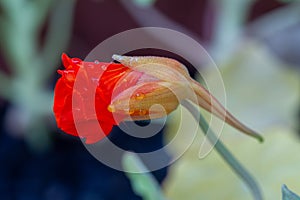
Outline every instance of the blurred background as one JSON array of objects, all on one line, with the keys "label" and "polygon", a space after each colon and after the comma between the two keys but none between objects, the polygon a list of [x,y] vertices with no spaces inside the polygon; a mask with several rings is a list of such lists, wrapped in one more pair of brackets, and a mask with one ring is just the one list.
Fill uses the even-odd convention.
[{"label": "blurred background", "polygon": [[[0,199],[76,199],[83,200],[102,199],[143,199],[138,195],[134,194],[129,181],[124,174],[104,166],[88,153],[81,141],[58,130],[52,113],[53,89],[58,76],[56,70],[61,67],[60,56],[63,51],[73,57],[83,58],[99,43],[113,35],[126,30],[139,27],[150,26],[170,28],[185,33],[201,43],[213,58],[220,70],[224,81],[227,98],[227,108],[239,119],[263,134],[266,140],[262,145],[226,126],[221,139],[260,183],[265,199],[279,199],[281,185],[285,184],[300,195],[300,122],[300,2],[296,0],[212,0],[177,0],[76,0],[0,0],[0,165]],[[246,187],[214,151],[204,159],[198,159],[200,142],[203,138],[200,132],[191,147],[182,158],[169,167],[153,172],[168,199],[251,199]],[[172,137],[181,114],[176,111],[169,118],[166,128],[151,138],[139,139],[128,136],[116,127],[109,138],[124,149],[141,152],[148,152],[159,148]],[[176,142],[164,156],[168,159],[174,152],[182,150],[182,144]],[[210,66],[200,66],[203,70],[200,74],[208,79],[215,79],[214,74],[209,71]],[[149,54],[175,57],[158,51],[148,51]],[[189,135],[190,123],[179,129]],[[197,78],[194,67],[188,65],[191,75]],[[214,94],[217,98],[219,86],[215,85]],[[183,111],[184,116],[191,117],[187,112]]]}]

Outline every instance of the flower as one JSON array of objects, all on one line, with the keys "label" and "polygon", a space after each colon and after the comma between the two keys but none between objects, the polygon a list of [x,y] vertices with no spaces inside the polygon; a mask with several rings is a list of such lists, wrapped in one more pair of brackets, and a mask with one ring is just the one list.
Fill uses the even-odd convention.
[{"label": "flower", "polygon": [[[127,120],[142,120],[160,118],[167,115],[176,109],[182,100],[188,99],[219,117],[223,119],[229,124],[247,134],[254,136],[261,140],[262,138],[256,133],[242,124],[235,118],[204,88],[197,82],[190,77],[188,72],[184,65],[175,60],[169,58],[149,56],[141,57],[133,57],[113,55],[113,59],[121,63],[85,62],[77,58],[69,58],[66,54],[62,54],[62,60],[65,70],[57,70],[61,77],[57,82],[54,93],[54,104],[53,109],[58,127],[66,133],[84,138],[87,144],[96,142],[107,136],[110,132],[113,126]],[[99,124],[101,128],[99,133],[99,126]]]}]

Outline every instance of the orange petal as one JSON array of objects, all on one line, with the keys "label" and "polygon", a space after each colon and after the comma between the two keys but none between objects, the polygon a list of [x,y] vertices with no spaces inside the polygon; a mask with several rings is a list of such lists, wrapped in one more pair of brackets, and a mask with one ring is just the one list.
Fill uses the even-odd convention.
[{"label": "orange petal", "polygon": [[[117,113],[121,113],[128,116],[125,120],[139,120],[154,119],[164,117],[168,114],[173,111],[178,107],[181,97],[175,95],[175,93],[182,94],[184,89],[183,85],[178,85],[172,84],[165,82],[151,82],[147,83],[143,83],[133,87],[129,88],[114,98],[113,99],[111,104],[108,109],[113,112]],[[159,106],[153,106],[155,105],[161,105]]]}]

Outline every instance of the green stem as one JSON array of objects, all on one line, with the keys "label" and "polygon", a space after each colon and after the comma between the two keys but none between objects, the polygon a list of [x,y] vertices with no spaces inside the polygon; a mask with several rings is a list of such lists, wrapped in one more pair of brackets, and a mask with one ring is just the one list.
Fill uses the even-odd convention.
[{"label": "green stem", "polygon": [[[255,179],[253,177],[242,165],[218,138],[214,132],[210,129],[208,124],[204,118],[201,114],[198,109],[195,109],[195,106],[190,103],[191,102],[186,101],[182,103],[182,105],[187,108],[196,120],[199,120],[199,123],[200,127],[211,143],[216,145],[214,147],[216,150],[225,161],[231,168],[242,180],[248,187],[253,196],[255,200],[261,200],[263,199],[261,191],[259,186]],[[199,117],[200,114],[200,119]]]},{"label": "green stem", "polygon": [[126,173],[126,175],[129,179],[132,187],[135,193],[139,195],[145,200],[166,200],[160,188],[159,184],[154,177],[149,171],[139,157],[134,153],[126,152],[123,157],[122,162],[123,167]]}]

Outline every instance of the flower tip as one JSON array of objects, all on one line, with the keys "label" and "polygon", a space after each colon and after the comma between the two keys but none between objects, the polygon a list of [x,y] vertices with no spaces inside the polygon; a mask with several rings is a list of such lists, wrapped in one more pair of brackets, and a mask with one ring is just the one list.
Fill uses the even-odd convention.
[{"label": "flower tip", "polygon": [[70,64],[70,62],[71,58],[65,53],[62,53],[61,60],[62,58],[62,62],[65,68],[66,67],[67,68]]},{"label": "flower tip", "polygon": [[255,132],[253,132],[250,134],[249,135],[255,138],[261,143],[265,142],[264,141],[264,138],[259,134]]},{"label": "flower tip", "polygon": [[61,58],[64,62],[64,60],[69,60],[70,59],[68,55],[66,53],[62,53]]},{"label": "flower tip", "polygon": [[264,142],[264,138],[260,135],[257,135],[257,138],[260,143],[263,143]]}]

